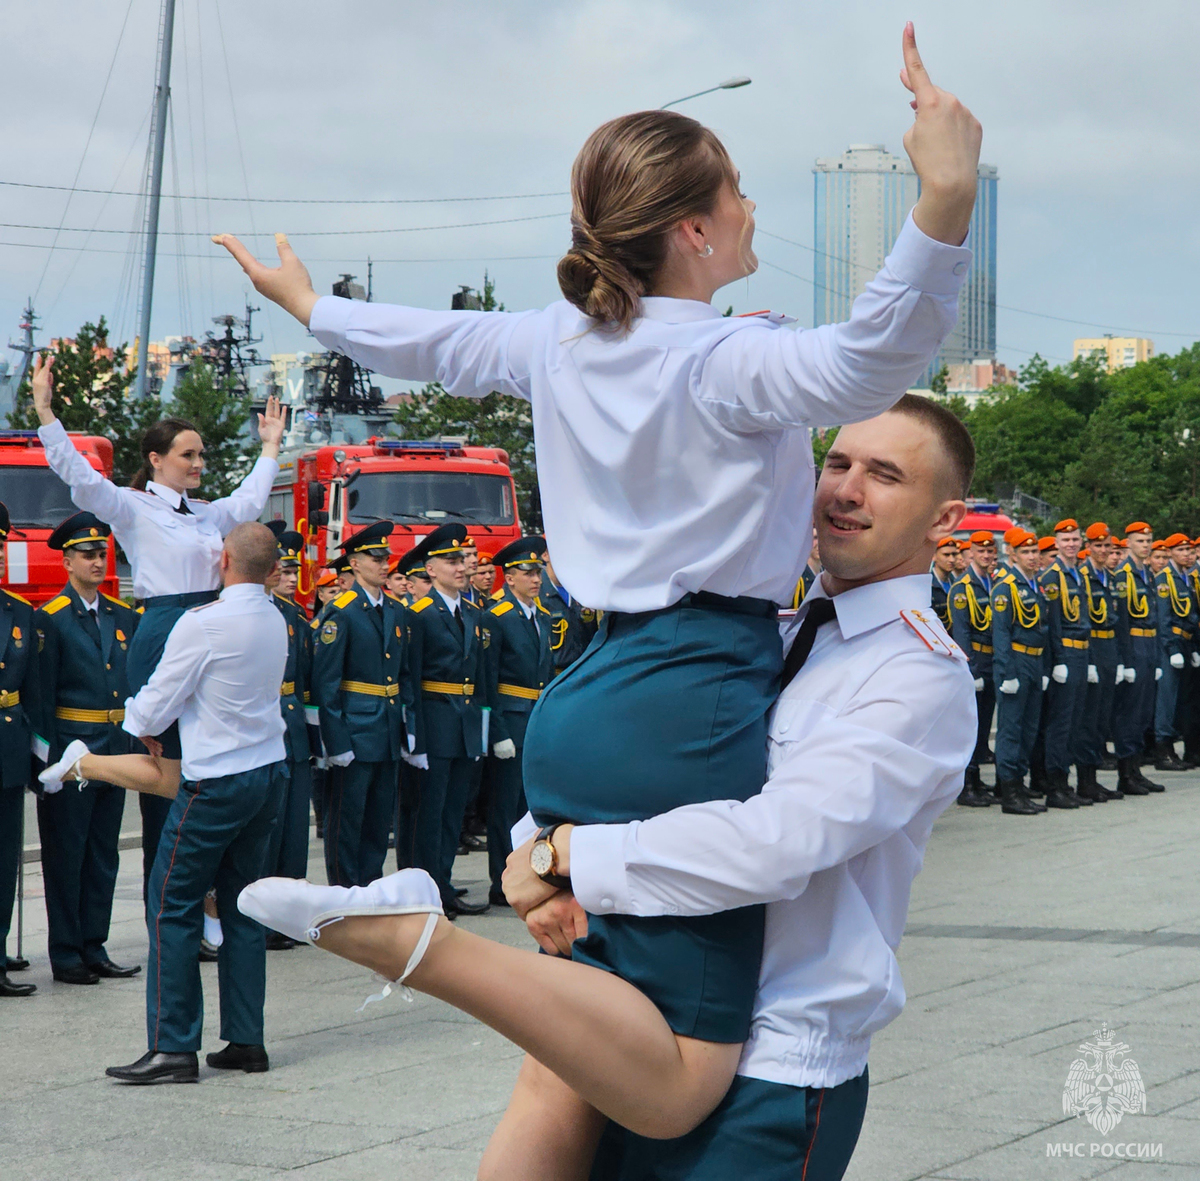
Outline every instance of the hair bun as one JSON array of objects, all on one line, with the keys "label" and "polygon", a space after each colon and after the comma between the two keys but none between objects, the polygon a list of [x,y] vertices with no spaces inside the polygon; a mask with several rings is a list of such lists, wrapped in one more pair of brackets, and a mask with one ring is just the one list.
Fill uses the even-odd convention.
[{"label": "hair bun", "polygon": [[572,246],[559,262],[557,270],[558,281],[565,298],[585,314],[605,325],[626,329],[639,314],[643,285],[585,223],[573,217],[572,222]]}]

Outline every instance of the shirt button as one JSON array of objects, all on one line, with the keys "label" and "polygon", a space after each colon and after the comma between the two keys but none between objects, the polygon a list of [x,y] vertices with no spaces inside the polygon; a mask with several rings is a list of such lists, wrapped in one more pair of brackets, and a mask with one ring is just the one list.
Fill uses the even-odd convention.
[{"label": "shirt button", "polygon": [[960,261],[953,266],[953,273],[956,275],[963,275],[966,271],[969,264],[965,261]]},{"label": "shirt button", "polygon": [[605,897],[600,900],[602,909],[612,909],[613,905],[613,899]]},{"label": "shirt button", "polygon": [[785,733],[790,729],[790,724],[785,723],[778,727],[780,733]]},{"label": "shirt button", "polygon": [[671,914],[678,914],[679,908],[675,905],[672,904],[667,906],[667,912]]}]

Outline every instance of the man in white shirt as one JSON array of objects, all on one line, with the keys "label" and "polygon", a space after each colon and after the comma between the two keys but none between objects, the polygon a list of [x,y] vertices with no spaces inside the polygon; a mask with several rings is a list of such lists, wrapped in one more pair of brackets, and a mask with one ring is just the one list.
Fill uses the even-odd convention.
[{"label": "man in white shirt", "polygon": [[[910,889],[935,819],[956,798],[974,743],[975,715],[970,668],[930,608],[929,566],[936,544],[960,522],[974,462],[973,445],[958,419],[928,400],[907,396],[885,415],[841,430],[825,462],[816,493],[815,517],[824,569],[783,636],[789,653],[769,737],[769,777],[762,793],[743,801],[688,805],[643,822],[583,827],[561,826],[552,835],[555,875],[570,878],[574,895],[550,892],[529,867],[530,843],[515,850],[505,876],[506,893],[545,949],[563,951],[586,927],[586,914],[701,915],[767,902],[766,940],[753,1021],[734,1084],[714,1114],[690,1135],[674,1141],[650,1141],[610,1126],[592,1175],[612,1179],[749,1177],[829,1181],[843,1176],[865,1111],[869,1038],[898,1015],[905,999],[895,954],[904,926]],[[536,1084],[539,1066],[527,1062],[525,1077]]]},{"label": "man in white shirt", "polygon": [[206,1059],[210,1066],[256,1073],[269,1067],[263,1043],[263,1006],[265,991],[265,931],[238,911],[235,900],[244,886],[259,878],[286,786],[284,724],[278,704],[287,655],[287,625],[264,589],[277,561],[276,537],[261,523],[243,523],[227,534],[219,562],[225,588],[216,602],[188,610],[172,628],[160,663],[146,685],[125,703],[124,729],[135,736],[158,735],[178,719],[182,746],[182,781],[166,822],[150,878],[148,894],[147,1053],[134,1064],[107,1069],[108,1076],[134,1084],[196,1081],[204,1009],[198,960],[205,892],[215,884],[224,937],[218,961],[222,1038],[231,1044]]}]

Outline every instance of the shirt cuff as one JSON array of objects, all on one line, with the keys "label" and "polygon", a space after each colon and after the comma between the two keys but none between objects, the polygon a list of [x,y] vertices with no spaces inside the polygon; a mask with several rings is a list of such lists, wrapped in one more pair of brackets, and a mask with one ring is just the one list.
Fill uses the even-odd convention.
[{"label": "shirt cuff", "polygon": [[348,323],[354,301],[345,298],[333,296],[321,296],[310,313],[309,330],[325,347],[336,348],[343,342],[348,329]]},{"label": "shirt cuff", "polygon": [[910,212],[885,264],[887,269],[908,286],[931,295],[955,296],[965,281],[972,258],[972,252],[966,245],[955,247],[931,238],[917,227]]},{"label": "shirt cuff", "polygon": [[585,911],[601,915],[613,913],[628,914],[633,912],[626,865],[625,844],[632,836],[632,826],[627,824],[576,826],[570,834],[570,876],[574,895]]},{"label": "shirt cuff", "polygon": [[44,446],[54,445],[64,442],[70,443],[68,434],[61,421],[57,418],[51,423],[39,426],[37,433]]}]

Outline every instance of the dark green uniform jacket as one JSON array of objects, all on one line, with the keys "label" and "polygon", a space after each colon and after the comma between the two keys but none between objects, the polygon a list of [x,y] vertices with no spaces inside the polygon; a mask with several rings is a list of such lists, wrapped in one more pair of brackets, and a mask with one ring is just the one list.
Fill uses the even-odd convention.
[{"label": "dark green uniform jacket", "polygon": [[541,692],[549,682],[554,672],[551,648],[553,616],[540,602],[535,604],[538,626],[527,618],[516,597],[507,587],[500,599],[492,604],[483,621],[487,659],[489,699],[492,709],[489,741],[492,745],[505,739],[512,739],[518,748],[522,748],[528,718]]},{"label": "dark green uniform jacket", "polygon": [[42,715],[33,607],[22,597],[6,590],[0,590],[0,790],[22,789],[30,782],[32,732]]}]

